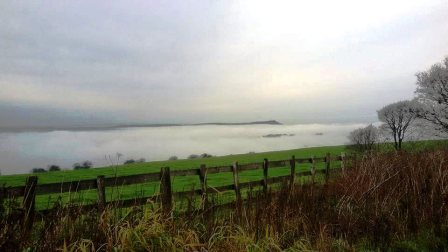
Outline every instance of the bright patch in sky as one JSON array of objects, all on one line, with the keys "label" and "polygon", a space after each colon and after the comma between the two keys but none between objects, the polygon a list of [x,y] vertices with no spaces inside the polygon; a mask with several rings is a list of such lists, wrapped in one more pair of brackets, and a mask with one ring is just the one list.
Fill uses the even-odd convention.
[{"label": "bright patch in sky", "polygon": [[415,73],[443,59],[448,53],[448,2],[440,0],[426,1],[381,0],[377,1],[262,1],[250,0],[246,1],[136,1],[118,2],[88,1],[84,2],[60,1],[29,2],[25,1],[1,2],[0,8],[0,127],[23,125],[59,125],[137,122],[158,123],[162,122],[249,121],[273,119],[289,123],[320,122],[376,122],[376,110],[390,102],[412,98],[415,87]]}]

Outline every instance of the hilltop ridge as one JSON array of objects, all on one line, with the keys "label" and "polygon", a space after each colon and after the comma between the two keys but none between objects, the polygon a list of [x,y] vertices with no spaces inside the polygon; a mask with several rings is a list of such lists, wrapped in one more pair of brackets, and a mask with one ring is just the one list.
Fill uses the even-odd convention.
[{"label": "hilltop ridge", "polygon": [[283,124],[275,120],[269,120],[265,121],[243,122],[236,123],[232,122],[231,123],[217,122],[186,124],[174,123],[146,124],[126,124],[103,126],[78,126],[56,127],[49,126],[47,127],[0,127],[0,132],[38,132],[61,131],[90,131],[113,130],[123,128],[132,128],[155,127],[161,127],[184,126],[194,126],[217,125],[273,125],[281,125]]}]

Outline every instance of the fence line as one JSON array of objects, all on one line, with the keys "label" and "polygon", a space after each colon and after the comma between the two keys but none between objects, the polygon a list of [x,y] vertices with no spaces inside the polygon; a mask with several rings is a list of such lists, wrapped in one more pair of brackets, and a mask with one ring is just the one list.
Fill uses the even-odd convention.
[{"label": "fence line", "polygon": [[[23,197],[23,213],[24,223],[28,226],[32,224],[35,212],[36,195],[42,195],[54,193],[58,193],[77,192],[85,190],[96,189],[98,199],[96,204],[89,204],[80,206],[86,210],[97,208],[100,212],[109,206],[120,207],[127,207],[146,204],[150,200],[159,200],[165,214],[171,212],[172,208],[173,197],[183,197],[193,195],[202,195],[205,204],[207,204],[208,195],[220,192],[234,190],[236,198],[237,212],[241,204],[241,189],[261,186],[266,194],[269,184],[280,183],[287,183],[291,188],[297,176],[310,176],[314,184],[316,172],[325,174],[326,182],[330,177],[331,161],[341,161],[341,167],[343,170],[345,166],[345,154],[333,157],[329,153],[324,157],[298,158],[292,157],[291,159],[270,161],[264,158],[263,162],[244,164],[240,164],[236,162],[232,165],[224,166],[206,167],[206,165],[202,165],[198,168],[178,170],[171,171],[169,167],[162,167],[160,172],[113,177],[98,176],[98,178],[75,181],[45,184],[39,185],[37,176],[28,176],[25,186],[5,187],[0,189],[0,202],[3,202],[1,198],[12,197]],[[112,187],[136,184],[147,183],[149,182],[160,182],[160,191],[158,195],[121,200],[106,201],[106,195],[105,191],[106,187]],[[200,189],[187,191],[173,192],[171,181],[171,176],[199,176],[199,180],[201,185]],[[233,184],[215,187],[212,188],[207,186],[207,175],[228,172],[233,174]],[[256,170],[263,169],[263,179],[241,183],[239,180],[239,173],[243,171]],[[291,174],[283,176],[268,177],[268,171],[272,169],[289,166]],[[307,171],[296,172],[296,164],[305,164],[307,163],[311,164],[311,169]],[[316,170],[316,163],[321,163],[324,162],[325,166],[323,170]],[[47,209],[38,212],[45,215],[53,211],[52,209]]]}]

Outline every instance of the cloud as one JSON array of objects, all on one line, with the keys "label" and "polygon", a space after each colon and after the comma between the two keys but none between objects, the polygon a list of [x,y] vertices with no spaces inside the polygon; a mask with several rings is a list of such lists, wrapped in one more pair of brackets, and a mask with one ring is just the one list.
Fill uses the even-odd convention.
[{"label": "cloud", "polygon": [[[374,1],[361,3],[357,1],[303,1],[215,1],[211,2],[183,1],[170,2],[156,1],[103,2],[99,1],[55,1],[33,2],[17,1],[0,4],[0,107],[18,108],[57,114],[57,121],[64,122],[62,114],[68,114],[66,123],[73,122],[73,117],[90,118],[102,113],[100,121],[159,122],[236,121],[272,119],[288,122],[352,121],[369,122],[374,119],[374,111],[386,103],[409,98],[414,90],[414,73],[425,69],[448,54],[447,2],[435,0],[431,1]],[[5,114],[0,113],[0,122],[6,121]],[[329,117],[328,114],[346,114],[339,117]],[[9,120],[16,113],[7,113]]]}]

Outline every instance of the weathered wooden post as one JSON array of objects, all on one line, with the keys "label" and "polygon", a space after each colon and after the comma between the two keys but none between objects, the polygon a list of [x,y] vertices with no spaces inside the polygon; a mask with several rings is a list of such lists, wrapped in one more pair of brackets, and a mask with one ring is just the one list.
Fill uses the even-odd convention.
[{"label": "weathered wooden post", "polygon": [[98,204],[98,211],[102,212],[103,211],[104,211],[106,206],[106,202],[105,183],[105,177],[101,175],[102,176],[97,176],[97,181],[96,179],[97,184],[97,188]]},{"label": "weathered wooden post", "polygon": [[341,167],[343,173],[345,170],[345,154],[343,151],[341,154]]},{"label": "weathered wooden post", "polygon": [[37,176],[31,176],[27,178],[27,179],[24,192],[23,205],[24,210],[23,223],[23,228],[26,230],[31,230],[33,224],[35,212],[35,205],[36,187],[38,179]]},{"label": "weathered wooden post", "polygon": [[239,186],[239,181],[238,166],[238,162],[235,162],[232,167],[234,184],[234,188],[236,196],[236,205],[238,217],[241,217],[241,209],[242,203],[241,194]]},{"label": "weathered wooden post", "polygon": [[206,169],[206,165],[202,163],[199,169],[199,178],[201,185],[202,203],[202,208],[205,209],[208,207],[208,203],[207,188]]},{"label": "weathered wooden post", "polygon": [[265,196],[267,195],[268,187],[268,175],[269,163],[268,159],[265,158],[263,162],[263,192],[265,195]]},{"label": "weathered wooden post", "polygon": [[165,215],[169,216],[172,210],[172,190],[171,186],[170,169],[169,167],[163,167],[161,168],[160,177],[160,185],[161,201],[162,209]]},{"label": "weathered wooden post", "polygon": [[296,165],[295,156],[293,155],[290,161],[290,182],[289,187],[290,185],[290,190],[293,190],[294,186],[295,178],[296,173],[295,170]]},{"label": "weathered wooden post", "polygon": [[315,156],[312,156],[311,158],[311,162],[312,166],[311,167],[312,183],[314,186],[315,181],[316,167],[316,163]]},{"label": "weathered wooden post", "polygon": [[2,213],[4,212],[2,212],[4,208],[3,209],[3,204],[6,197],[6,188],[4,186],[0,186],[0,214]]},{"label": "weathered wooden post", "polygon": [[331,160],[331,154],[329,153],[327,153],[325,159],[326,166],[325,167],[326,171],[325,172],[326,180],[327,184],[330,176]]}]

